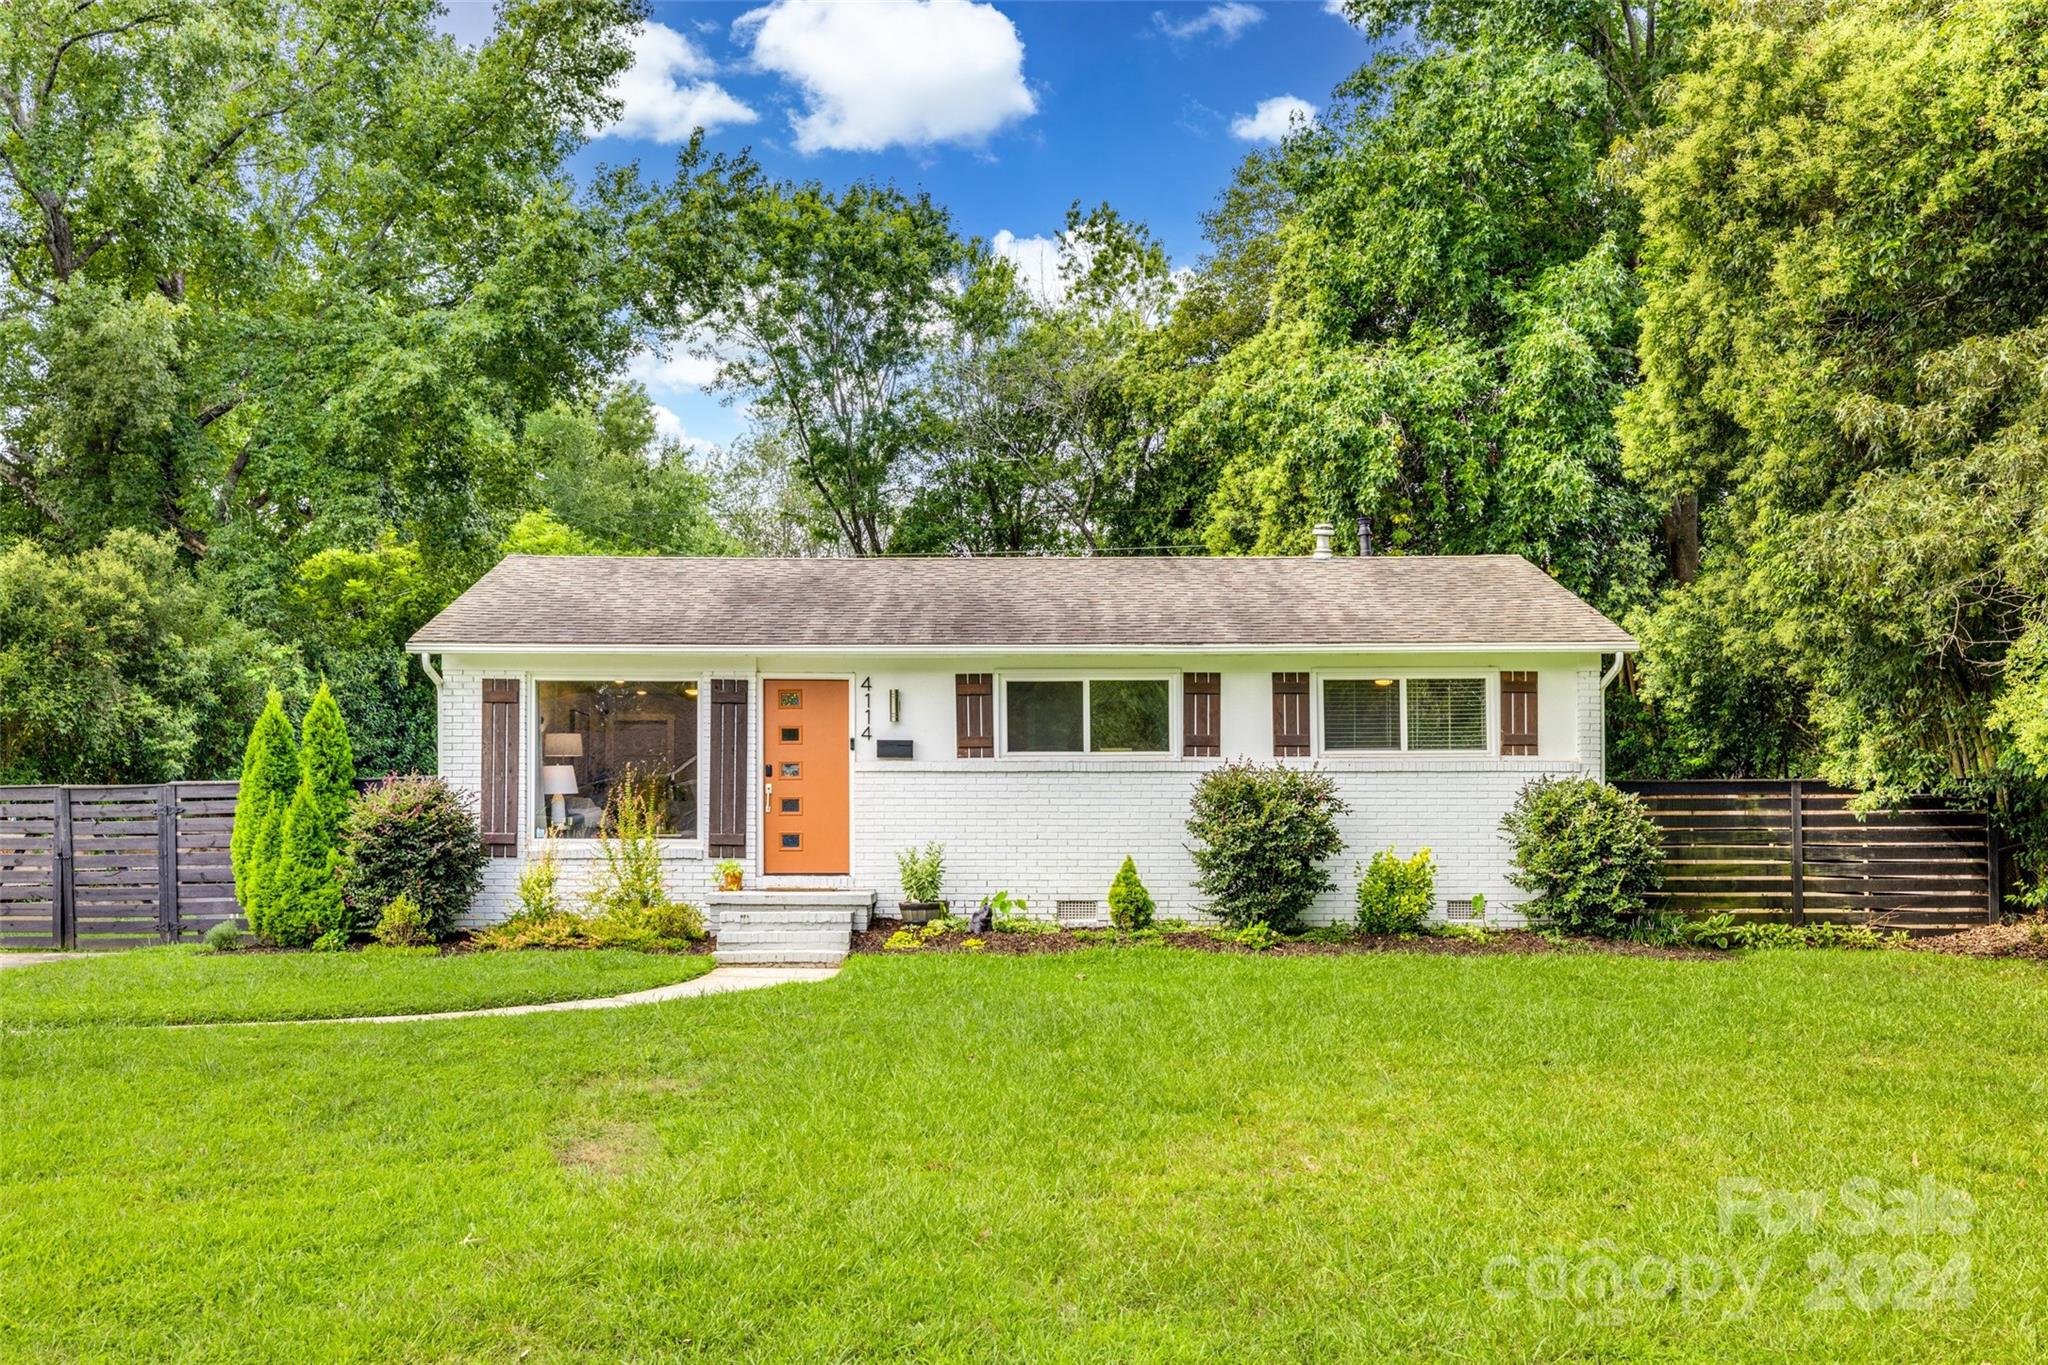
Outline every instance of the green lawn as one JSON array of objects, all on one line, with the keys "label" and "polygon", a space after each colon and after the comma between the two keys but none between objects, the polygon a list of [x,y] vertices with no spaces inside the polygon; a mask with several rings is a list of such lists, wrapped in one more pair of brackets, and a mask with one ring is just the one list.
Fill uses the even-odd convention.
[{"label": "green lawn", "polygon": [[[85,1027],[0,1036],[0,1342],[14,1358],[232,1360],[974,1359],[1308,1361],[1386,1357],[2041,1359],[2048,1234],[2048,977],[2039,966],[1892,953],[1808,953],[1681,961],[1604,956],[1263,958],[1133,949],[1041,958],[856,958],[835,981],[618,1011],[397,1026],[183,1032]],[[1772,1236],[1748,1215],[1718,1226],[1719,1183],[1747,1179],[1768,1190],[1822,1192],[1818,1221]],[[1885,1189],[1961,1191],[1920,1229],[1855,1227],[1859,1178]],[[1647,1285],[1603,1300],[1603,1256]],[[1856,1289],[1829,1280],[1827,1255],[1859,1269]]]},{"label": "green lawn", "polygon": [[37,1025],[152,1024],[284,1019],[331,1019],[356,1015],[419,1013],[607,996],[683,981],[711,970],[709,956],[665,956],[623,951],[471,953],[450,956],[373,950],[341,953],[208,953],[190,945],[68,956],[65,960],[0,970],[0,1029]]}]

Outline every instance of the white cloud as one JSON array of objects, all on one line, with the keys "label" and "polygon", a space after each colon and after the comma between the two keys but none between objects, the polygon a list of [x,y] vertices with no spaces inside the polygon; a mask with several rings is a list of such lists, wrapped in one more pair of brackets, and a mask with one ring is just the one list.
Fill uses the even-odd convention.
[{"label": "white cloud", "polygon": [[1152,17],[1157,28],[1169,38],[1177,40],[1190,40],[1213,34],[1217,42],[1225,44],[1232,42],[1246,29],[1262,21],[1265,15],[1260,7],[1237,0],[1212,4],[1197,14],[1184,19],[1172,19],[1163,11],[1155,11]]},{"label": "white cloud", "polygon": [[1346,0],[1323,0],[1323,6],[1324,12],[1350,23],[1350,17],[1346,8]]},{"label": "white cloud", "polygon": [[1023,46],[1011,21],[992,5],[965,0],[883,0],[862,4],[837,4],[819,0],[777,0],[743,15],[734,25],[735,36],[750,34],[754,64],[783,77],[802,91],[804,111],[790,114],[798,149],[807,153],[825,150],[868,151],[942,143],[977,143],[1013,121],[1035,113],[1036,101],[1022,78]]},{"label": "white cloud", "polygon": [[720,449],[716,441],[688,433],[679,415],[666,406],[657,403],[651,405],[655,428],[655,446],[673,442],[698,453],[711,453]]},{"label": "white cloud", "polygon": [[1022,285],[1043,302],[1056,303],[1065,296],[1066,282],[1061,273],[1061,265],[1067,247],[1061,238],[1038,236],[1020,238],[1006,229],[997,232],[989,244],[995,255],[1011,262]]},{"label": "white cloud", "polygon": [[622,103],[621,118],[598,135],[646,138],[662,142],[686,142],[696,129],[714,130],[722,126],[756,123],[759,114],[708,78],[716,68],[711,60],[690,38],[660,23],[647,23],[632,36],[633,64],[615,80],[610,92]]},{"label": "white cloud", "polygon": [[682,441],[686,438],[686,433],[681,419],[672,409],[660,404],[652,404],[656,442]]},{"label": "white cloud", "polygon": [[634,353],[627,365],[627,376],[656,393],[688,389],[702,390],[711,385],[717,377],[719,362],[715,356],[694,353],[686,341],[670,345],[665,356],[644,348]]},{"label": "white cloud", "polygon": [[1231,133],[1241,140],[1276,143],[1298,128],[1313,126],[1316,119],[1315,107],[1308,102],[1290,94],[1273,97],[1259,102],[1252,113],[1238,116],[1231,123]]}]

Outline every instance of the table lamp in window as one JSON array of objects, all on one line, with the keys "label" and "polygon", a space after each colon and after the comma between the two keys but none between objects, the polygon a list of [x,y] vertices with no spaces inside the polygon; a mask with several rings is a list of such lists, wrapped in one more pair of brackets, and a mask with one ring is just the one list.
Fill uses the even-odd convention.
[{"label": "table lamp in window", "polygon": [[577,794],[578,784],[573,766],[566,764],[543,765],[541,777],[541,790],[550,800],[550,824],[554,829],[567,825],[566,797]]}]

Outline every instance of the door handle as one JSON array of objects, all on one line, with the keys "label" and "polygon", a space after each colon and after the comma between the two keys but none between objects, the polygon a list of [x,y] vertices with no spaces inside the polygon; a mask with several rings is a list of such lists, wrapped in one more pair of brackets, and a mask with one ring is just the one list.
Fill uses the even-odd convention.
[{"label": "door handle", "polygon": [[763,810],[764,814],[772,812],[772,782],[763,782]]}]

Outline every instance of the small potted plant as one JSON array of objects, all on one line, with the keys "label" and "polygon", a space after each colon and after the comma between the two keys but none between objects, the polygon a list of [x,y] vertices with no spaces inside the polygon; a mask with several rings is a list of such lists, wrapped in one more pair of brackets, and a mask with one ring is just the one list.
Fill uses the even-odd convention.
[{"label": "small potted plant", "polygon": [[904,924],[924,924],[945,914],[947,908],[940,895],[943,880],[944,852],[942,844],[932,841],[921,850],[914,847],[899,851],[897,855],[903,898],[899,905],[900,916]]},{"label": "small potted plant", "polygon": [[738,860],[727,858],[718,861],[714,867],[717,889],[726,892],[736,892],[742,889],[744,876],[743,864]]}]

